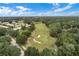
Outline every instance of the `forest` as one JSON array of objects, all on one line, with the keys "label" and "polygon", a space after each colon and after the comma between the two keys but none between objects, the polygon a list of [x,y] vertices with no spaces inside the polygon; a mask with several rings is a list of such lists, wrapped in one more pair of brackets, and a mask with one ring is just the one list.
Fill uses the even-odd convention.
[{"label": "forest", "polygon": [[79,56],[79,17],[73,16],[65,16],[67,17],[62,16],[58,17],[59,16],[55,17],[41,17],[35,16],[37,17],[0,17],[0,56]]}]

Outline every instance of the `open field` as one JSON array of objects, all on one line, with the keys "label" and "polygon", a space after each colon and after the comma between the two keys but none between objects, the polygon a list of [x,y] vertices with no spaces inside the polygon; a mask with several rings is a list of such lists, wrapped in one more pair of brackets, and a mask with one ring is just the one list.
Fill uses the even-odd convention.
[{"label": "open field", "polygon": [[[30,46],[38,48],[40,51],[44,49],[45,48],[49,48],[50,49],[54,47],[55,45],[55,43],[56,39],[51,37],[49,34],[49,30],[46,26],[46,25],[41,22],[37,22],[33,23],[35,24],[35,29],[32,33],[30,37],[29,36],[28,41],[26,45],[26,46]],[[37,37],[40,36],[39,38]],[[35,40],[36,40],[36,41],[35,42]]]}]

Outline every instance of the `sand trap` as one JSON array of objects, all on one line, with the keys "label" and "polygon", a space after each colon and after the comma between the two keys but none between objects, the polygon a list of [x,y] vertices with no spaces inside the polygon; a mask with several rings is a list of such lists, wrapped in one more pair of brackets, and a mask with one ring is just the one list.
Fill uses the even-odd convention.
[{"label": "sand trap", "polygon": [[40,35],[38,35],[37,38],[40,38]]},{"label": "sand trap", "polygon": [[[39,44],[41,44],[41,42],[37,41],[34,37],[33,41]],[[39,34],[36,38],[38,38],[36,39],[40,38],[40,36]]]},{"label": "sand trap", "polygon": [[39,44],[41,44],[41,42],[40,42],[35,39],[33,39],[33,41]]}]

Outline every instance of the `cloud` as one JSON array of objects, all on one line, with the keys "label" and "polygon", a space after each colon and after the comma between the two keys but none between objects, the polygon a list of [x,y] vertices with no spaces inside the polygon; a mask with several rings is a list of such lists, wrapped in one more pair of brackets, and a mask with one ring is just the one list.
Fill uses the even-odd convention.
[{"label": "cloud", "polygon": [[1,6],[0,7],[0,16],[27,16],[33,14],[35,12],[30,11],[30,12],[26,10],[32,10],[30,8],[26,8],[22,6],[16,6],[17,10],[9,7]]},{"label": "cloud", "polygon": [[71,4],[67,5],[66,7],[62,8],[55,9],[54,12],[61,12],[65,10],[67,10],[71,8],[72,8]]},{"label": "cloud", "polygon": [[10,10],[9,7],[7,7],[1,6],[0,9],[0,14],[2,15],[6,15],[12,12],[11,8]]},{"label": "cloud", "polygon": [[16,8],[22,10],[22,11],[31,10],[30,8],[26,8],[22,6],[16,6]]},{"label": "cloud", "polygon": [[54,9],[51,8],[51,10],[47,10],[49,11],[42,13],[37,14],[40,15],[45,15],[49,16],[47,15],[52,16],[66,16],[67,12],[66,14],[65,11],[70,9],[74,6],[71,6],[75,4],[76,3],[70,3],[66,6],[62,8],[60,8],[61,4],[57,3],[54,3],[52,6]]},{"label": "cloud", "polygon": [[[75,14],[79,15],[79,14],[78,10],[76,13],[75,11],[68,13],[70,12],[66,13],[65,10],[69,11],[67,10],[69,10],[74,6],[72,5],[76,3],[71,3],[64,7],[60,8],[61,4],[57,3],[53,3],[55,4],[52,4],[52,7],[49,11],[48,9],[46,13],[46,11],[38,12],[35,11],[30,8],[29,8],[22,6],[15,6],[15,8],[10,7],[0,6],[0,16],[62,16],[75,15]],[[53,10],[53,8],[54,8],[54,9]]]},{"label": "cloud", "polygon": [[51,5],[55,7],[52,8],[57,8],[61,5],[58,3],[54,3]]},{"label": "cloud", "polygon": [[70,15],[75,16],[79,16],[79,11],[73,11],[65,15],[68,16],[72,16]]}]

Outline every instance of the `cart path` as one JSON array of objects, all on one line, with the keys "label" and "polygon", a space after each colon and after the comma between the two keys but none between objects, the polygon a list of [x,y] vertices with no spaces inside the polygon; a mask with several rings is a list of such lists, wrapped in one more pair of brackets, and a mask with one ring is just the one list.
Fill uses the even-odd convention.
[{"label": "cart path", "polygon": [[10,35],[11,41],[11,43],[14,47],[15,46],[20,49],[21,53],[20,56],[24,56],[24,52],[22,48],[16,43],[16,39],[11,37]]}]

